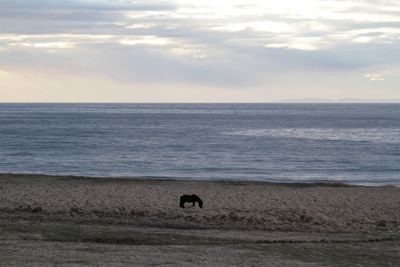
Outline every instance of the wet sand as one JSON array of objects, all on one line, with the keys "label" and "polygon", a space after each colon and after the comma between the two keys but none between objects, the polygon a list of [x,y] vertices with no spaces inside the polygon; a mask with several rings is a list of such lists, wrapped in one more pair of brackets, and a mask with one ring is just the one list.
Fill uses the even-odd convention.
[{"label": "wet sand", "polygon": [[[140,265],[168,265],[195,266],[203,264],[225,266],[239,265],[248,266],[311,266],[340,266],[362,263],[366,265],[389,265],[400,261],[400,189],[392,186],[382,187],[360,187],[335,184],[279,184],[248,182],[213,182],[70,177],[56,177],[37,175],[15,175],[1,174],[0,179],[0,247],[8,253],[0,255],[0,265],[7,266],[31,265],[36,266],[51,266],[58,263],[70,266],[102,265],[107,266],[129,266],[136,262]],[[192,207],[188,204],[186,209],[179,208],[179,197],[183,194],[196,194],[204,200],[204,208]],[[56,259],[50,255],[59,255]]]}]

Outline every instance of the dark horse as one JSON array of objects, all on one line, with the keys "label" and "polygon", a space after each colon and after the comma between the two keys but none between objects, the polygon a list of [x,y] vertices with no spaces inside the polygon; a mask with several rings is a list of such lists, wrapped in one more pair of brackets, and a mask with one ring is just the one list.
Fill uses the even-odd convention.
[{"label": "dark horse", "polygon": [[187,202],[192,202],[194,207],[195,205],[196,201],[201,209],[203,205],[203,201],[196,195],[194,194],[192,195],[182,195],[180,198],[180,207],[183,208],[184,208],[184,204]]}]

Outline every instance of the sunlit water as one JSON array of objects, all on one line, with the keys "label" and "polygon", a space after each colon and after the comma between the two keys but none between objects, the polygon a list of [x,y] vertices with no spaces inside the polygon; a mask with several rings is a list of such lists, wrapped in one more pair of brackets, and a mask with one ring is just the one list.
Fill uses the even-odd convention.
[{"label": "sunlit water", "polygon": [[163,178],[281,181],[286,182],[298,181],[305,182],[324,180],[342,181],[354,184],[400,184],[400,105],[390,104],[194,104],[0,104],[0,172],[84,175],[89,176],[117,176]]}]

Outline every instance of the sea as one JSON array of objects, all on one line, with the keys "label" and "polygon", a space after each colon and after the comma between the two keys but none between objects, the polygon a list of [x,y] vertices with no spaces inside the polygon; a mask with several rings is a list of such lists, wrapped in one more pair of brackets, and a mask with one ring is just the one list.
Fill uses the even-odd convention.
[{"label": "sea", "polygon": [[103,177],[125,177],[150,179],[229,180],[241,181],[298,182],[307,183],[325,181],[374,186],[381,185],[400,185],[400,104],[20,104],[2,103],[0,107],[0,173],[22,173]]}]

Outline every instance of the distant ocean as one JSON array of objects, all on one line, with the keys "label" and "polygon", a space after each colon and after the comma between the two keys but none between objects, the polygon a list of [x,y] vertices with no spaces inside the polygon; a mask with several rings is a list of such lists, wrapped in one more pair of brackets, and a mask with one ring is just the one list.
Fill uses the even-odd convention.
[{"label": "distant ocean", "polygon": [[35,173],[55,175],[102,176],[214,180],[250,180],[280,182],[309,182],[330,180],[362,185],[400,184],[400,104],[395,104],[0,104],[0,173]]}]

